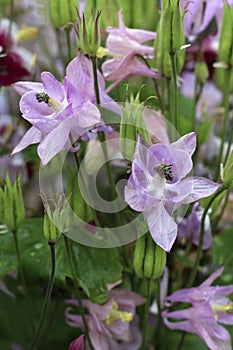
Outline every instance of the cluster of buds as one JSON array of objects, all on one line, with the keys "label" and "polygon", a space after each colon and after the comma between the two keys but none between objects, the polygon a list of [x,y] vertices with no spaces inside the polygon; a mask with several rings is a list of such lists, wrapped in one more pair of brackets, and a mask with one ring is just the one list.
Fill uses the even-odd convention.
[{"label": "cluster of buds", "polygon": [[153,280],[160,278],[164,270],[166,263],[166,252],[162,248],[155,244],[150,234],[151,233],[147,233],[139,238],[136,243],[134,254],[134,269],[138,277]]},{"label": "cluster of buds", "polygon": [[184,46],[185,40],[183,24],[183,15],[180,9],[179,4],[179,0],[163,0],[161,17],[159,23],[157,27],[157,34],[155,42],[156,66],[162,74],[171,79],[172,73],[172,69],[170,59],[170,55],[176,55],[176,61],[177,73],[179,73],[183,67],[185,56],[185,51],[181,48]]},{"label": "cluster of buds", "polygon": [[8,173],[5,180],[0,188],[0,218],[1,228],[5,227],[4,232],[11,231],[16,232],[20,225],[25,219],[25,211],[21,185],[21,175],[17,178],[14,184],[12,184]]},{"label": "cluster of buds", "polygon": [[138,134],[141,135],[144,140],[149,144],[151,144],[151,140],[150,140],[146,126],[142,114],[144,106],[145,101],[142,103],[140,103],[140,90],[137,94],[135,98],[133,93],[128,94],[128,89],[127,91],[127,96],[125,106],[121,108],[122,110],[122,115],[120,127],[120,151],[124,158],[128,160],[132,160],[135,149],[136,144],[138,140]]},{"label": "cluster of buds", "polygon": [[83,54],[88,56],[89,57],[95,57],[98,49],[100,46],[100,40],[101,42],[100,36],[99,21],[101,13],[101,11],[97,11],[95,19],[93,19],[92,15],[87,23],[84,13],[83,12],[81,16],[78,11],[78,19],[75,28],[78,40],[78,46],[81,51]]}]

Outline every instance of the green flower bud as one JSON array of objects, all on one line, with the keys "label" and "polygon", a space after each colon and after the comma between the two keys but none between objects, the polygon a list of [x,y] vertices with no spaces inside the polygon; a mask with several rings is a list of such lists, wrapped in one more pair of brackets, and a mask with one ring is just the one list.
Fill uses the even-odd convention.
[{"label": "green flower bud", "polygon": [[160,22],[159,21],[160,40],[159,49],[166,51],[170,54],[175,52],[179,50],[184,44],[183,14],[180,10],[179,5],[179,0],[169,0],[163,2],[164,8],[163,6]]},{"label": "green flower bud", "polygon": [[122,117],[120,127],[120,150],[124,158],[130,160],[132,159],[137,141],[138,135],[139,133],[143,137],[146,142],[151,143],[146,126],[144,120],[142,116],[142,112],[144,107],[144,103],[140,103],[139,99],[140,91],[139,91],[135,98],[131,92],[129,99],[127,98],[125,105],[122,109]]},{"label": "green flower bud", "polygon": [[2,188],[0,186],[0,223],[3,223],[4,217],[4,193]]},{"label": "green flower bud", "polygon": [[222,22],[222,26],[220,36],[219,47],[218,56],[218,60],[227,64],[232,64],[233,62],[233,8],[225,2],[224,5],[223,17]]},{"label": "green flower bud", "polygon": [[138,239],[136,243],[134,254],[134,269],[138,277],[142,278],[146,278],[154,280],[158,279],[162,274],[166,264],[166,253],[163,249],[156,245],[151,236],[149,232]]},{"label": "green flower bud", "polygon": [[76,18],[77,12],[76,13],[77,1],[75,0],[68,0],[70,1],[64,0],[49,0],[49,12],[50,20],[54,28],[58,28],[66,25],[70,23],[70,22],[74,22]]},{"label": "green flower bud", "polygon": [[47,212],[44,216],[44,235],[47,240],[50,241],[54,242],[59,238],[60,234],[60,233],[57,228],[54,224],[50,217],[51,217],[51,211],[49,215]]},{"label": "green flower bud", "polygon": [[208,68],[205,62],[197,62],[195,68],[195,75],[198,83],[203,84],[206,82],[209,76],[209,73]]},{"label": "green flower bud", "polygon": [[25,217],[25,210],[22,192],[21,184],[21,180],[22,176],[19,176],[16,180],[16,181],[13,188],[14,202],[15,209],[15,213],[16,227],[17,227],[24,221]]},{"label": "green flower bud", "polygon": [[232,151],[225,165],[223,173],[223,178],[224,182],[228,187],[229,189],[233,189],[233,153]]},{"label": "green flower bud", "polygon": [[91,15],[90,19],[87,24],[84,13],[83,12],[82,16],[82,18],[78,12],[78,20],[76,26],[76,32],[78,39],[78,44],[79,48],[83,53],[84,54],[89,56],[90,57],[96,56],[96,53],[100,45],[101,40],[100,36],[99,21],[101,13],[101,11],[98,11],[94,21]]},{"label": "green flower bud", "polygon": [[10,180],[8,173],[6,176],[6,183],[4,189],[4,206],[3,223],[7,226],[9,230],[15,230],[15,217],[14,206],[13,189],[12,184]]}]

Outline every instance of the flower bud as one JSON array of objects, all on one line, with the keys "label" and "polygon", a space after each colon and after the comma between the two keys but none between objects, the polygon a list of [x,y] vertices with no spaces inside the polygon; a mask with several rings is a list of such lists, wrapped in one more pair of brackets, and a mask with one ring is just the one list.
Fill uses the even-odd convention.
[{"label": "flower bud", "polygon": [[179,50],[184,44],[183,14],[180,10],[179,5],[179,0],[168,0],[163,2],[164,8],[163,6],[161,17],[159,24],[160,28],[160,49],[168,52],[169,54],[174,53]]},{"label": "flower bud", "polygon": [[45,213],[44,218],[44,235],[47,240],[50,241],[54,242],[59,238],[60,234],[60,233],[57,228],[54,224],[52,220],[51,219],[51,214]]},{"label": "flower bud", "polygon": [[220,36],[219,47],[218,56],[218,60],[227,64],[232,64],[233,62],[233,8],[229,5],[226,3],[224,3],[223,17],[222,22],[222,26]]},{"label": "flower bud", "polygon": [[122,154],[125,159],[131,160],[133,156],[139,133],[147,143],[151,144],[151,143],[145,123],[143,119],[142,114],[144,104],[139,102],[140,91],[136,96],[136,99],[131,92],[129,99],[126,100],[125,107],[122,107],[122,116],[120,128],[120,150]]},{"label": "flower bud", "polygon": [[77,1],[73,0],[66,1],[60,0],[51,0],[47,3],[49,3],[49,12],[50,20],[54,28],[58,28],[66,25],[74,21],[76,17],[76,13]]},{"label": "flower bud", "polygon": [[90,17],[88,24],[86,21],[84,13],[83,12],[82,17],[78,12],[78,20],[76,24],[76,32],[78,39],[78,44],[79,48],[82,52],[84,55],[88,55],[90,57],[96,56],[97,51],[100,45],[100,38],[99,19],[102,11],[98,11],[94,21],[92,17]]},{"label": "flower bud", "polygon": [[233,189],[233,153],[232,151],[228,159],[224,168],[223,174],[223,178],[224,182],[228,187],[229,189]]},{"label": "flower bud", "polygon": [[17,178],[14,184],[12,184],[8,174],[7,173],[4,188],[0,190],[0,206],[3,206],[0,209],[0,220],[3,224],[7,226],[8,230],[14,231],[18,229],[19,225],[24,221],[25,217],[25,212],[23,199],[21,185],[21,175]]},{"label": "flower bud", "polygon": [[146,278],[154,280],[158,279],[162,274],[166,264],[166,253],[163,249],[156,245],[149,232],[138,239],[136,243],[134,255],[134,268],[136,273],[138,277],[142,278]]},{"label": "flower bud", "polygon": [[209,76],[209,73],[208,68],[205,62],[197,62],[195,68],[195,75],[198,83],[203,84],[206,82]]}]

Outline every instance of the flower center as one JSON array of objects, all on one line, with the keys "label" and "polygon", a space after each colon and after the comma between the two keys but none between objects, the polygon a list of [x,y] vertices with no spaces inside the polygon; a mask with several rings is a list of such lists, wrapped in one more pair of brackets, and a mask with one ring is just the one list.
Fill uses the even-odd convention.
[{"label": "flower center", "polygon": [[63,104],[62,103],[55,100],[49,97],[49,95],[45,93],[37,93],[36,96],[36,98],[39,103],[43,102],[47,104],[48,106],[52,108],[55,113],[59,113],[63,108]]},{"label": "flower center", "polygon": [[161,164],[155,167],[155,171],[161,176],[162,176],[167,180],[172,181],[174,177],[173,174],[172,169],[173,165],[171,164],[167,164],[169,165],[164,164],[164,160]]},{"label": "flower center", "polygon": [[211,307],[214,313],[216,321],[218,318],[218,313],[221,312],[225,312],[231,314],[233,314],[233,302],[229,301],[226,305],[220,304],[214,304],[216,303],[211,304]]},{"label": "flower center", "polygon": [[112,309],[107,316],[105,321],[107,325],[109,325],[116,320],[120,319],[123,322],[128,322],[132,321],[133,317],[133,314],[128,312],[120,311],[118,311],[118,307],[119,307],[117,302],[115,300],[113,303]]}]

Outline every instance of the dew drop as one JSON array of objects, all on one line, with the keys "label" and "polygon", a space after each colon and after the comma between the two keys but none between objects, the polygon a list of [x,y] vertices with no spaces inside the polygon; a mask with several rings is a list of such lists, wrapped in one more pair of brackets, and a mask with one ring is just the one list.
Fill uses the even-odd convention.
[{"label": "dew drop", "polygon": [[27,106],[24,110],[24,114],[28,114],[30,111],[30,110]]}]

